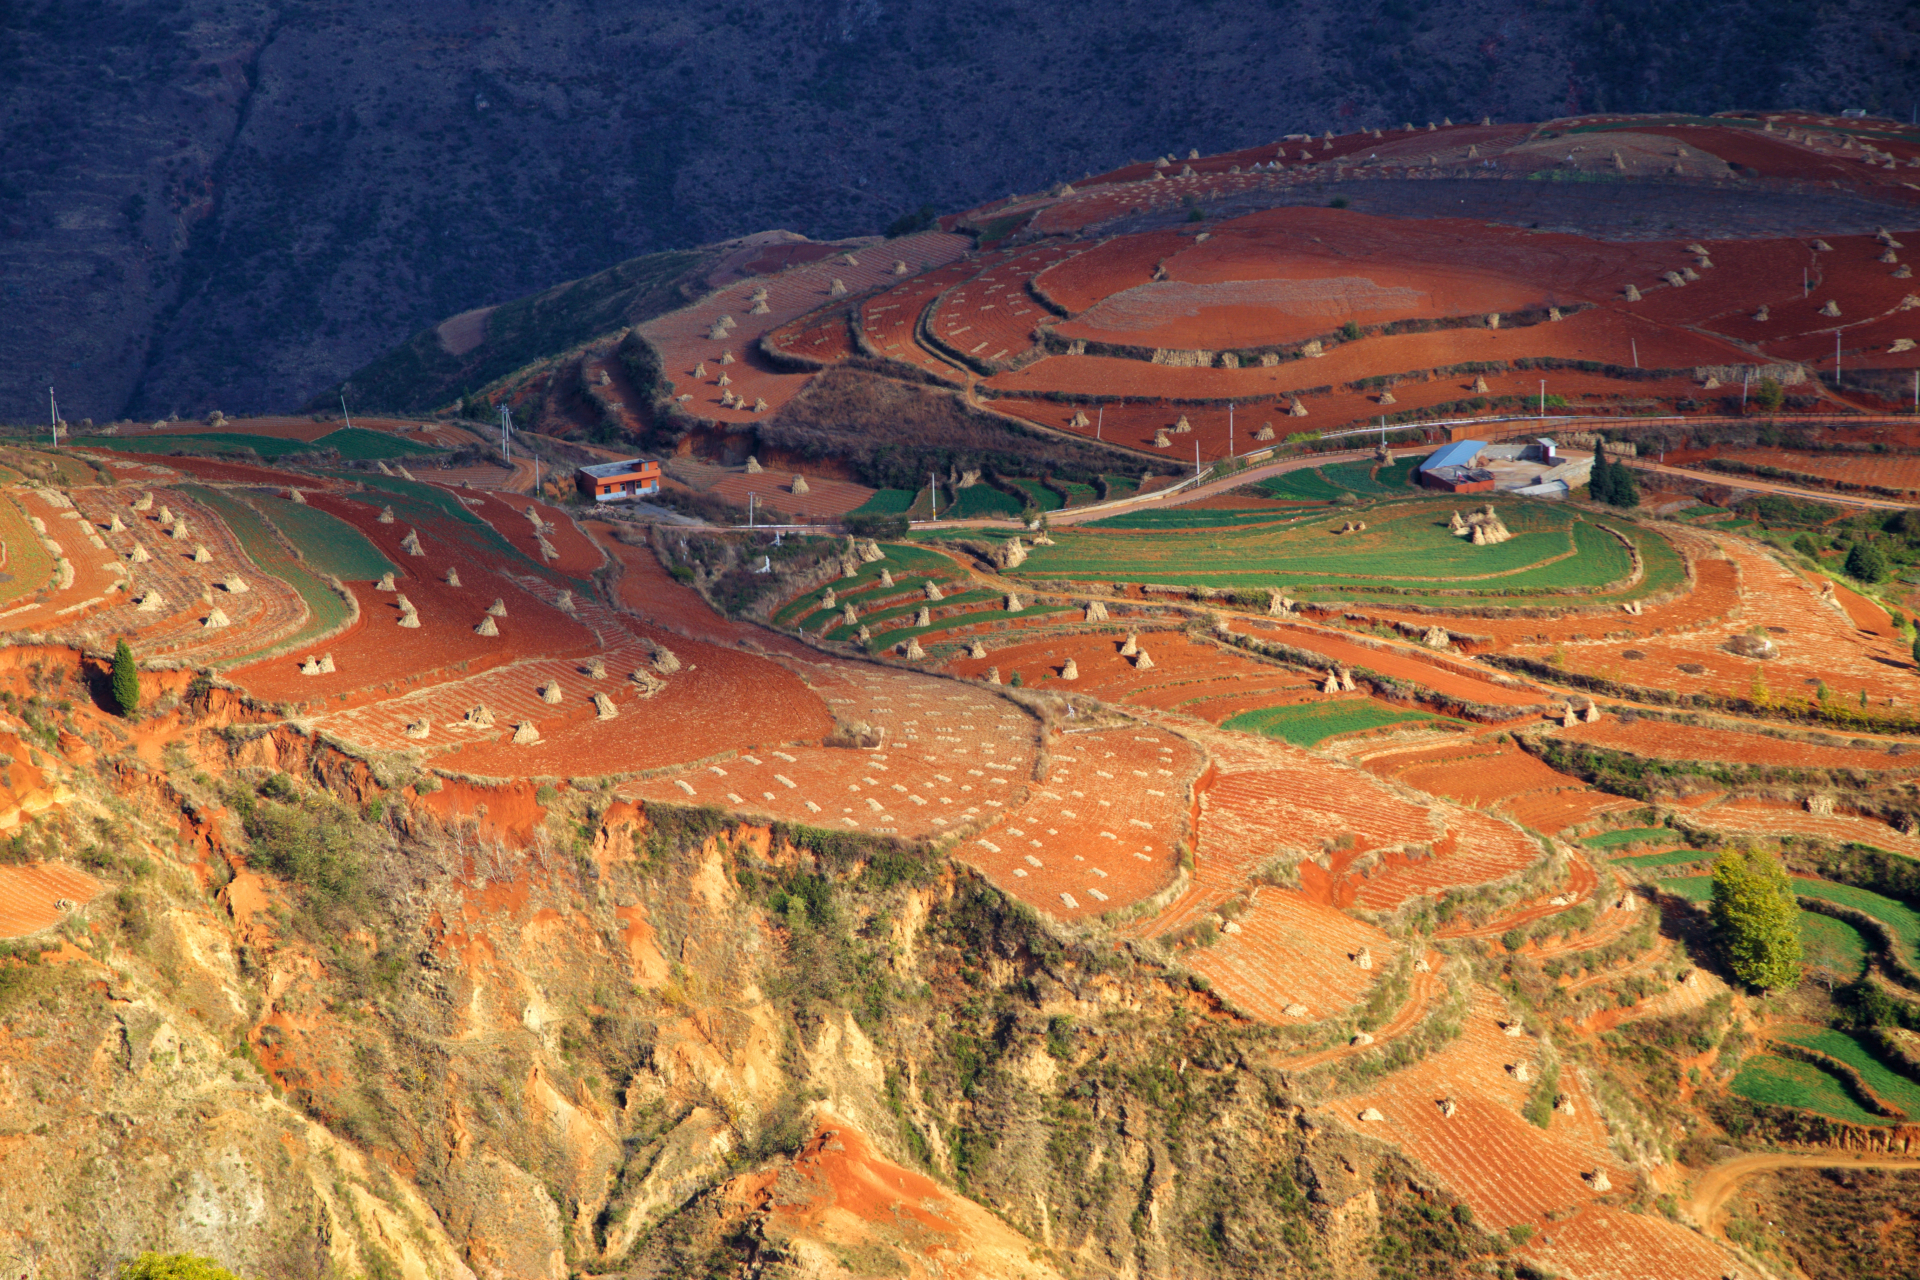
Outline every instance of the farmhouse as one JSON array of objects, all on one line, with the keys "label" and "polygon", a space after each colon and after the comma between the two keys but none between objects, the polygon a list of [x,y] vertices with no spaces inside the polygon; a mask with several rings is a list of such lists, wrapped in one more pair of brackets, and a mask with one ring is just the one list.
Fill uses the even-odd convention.
[{"label": "farmhouse", "polygon": [[1417,473],[1422,486],[1458,493],[1486,492],[1495,489],[1495,478],[1493,473],[1477,465],[1488,446],[1484,441],[1466,440],[1451,443],[1432,454],[1419,467]]},{"label": "farmhouse", "polygon": [[576,484],[581,494],[598,502],[617,501],[659,492],[661,478],[661,463],[655,458],[639,457],[632,459],[580,467],[575,472]]}]

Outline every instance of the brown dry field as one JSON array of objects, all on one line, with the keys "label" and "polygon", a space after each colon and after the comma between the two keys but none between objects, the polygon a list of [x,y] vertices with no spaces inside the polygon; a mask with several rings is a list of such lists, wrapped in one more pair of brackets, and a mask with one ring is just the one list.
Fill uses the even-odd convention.
[{"label": "brown dry field", "polygon": [[717,480],[710,489],[738,507],[746,509],[750,495],[757,498],[759,510],[773,509],[800,518],[833,517],[854,510],[870,499],[875,491],[850,481],[806,476],[808,493],[795,494],[791,491],[793,478],[799,473],[770,468],[760,474],[733,473]]},{"label": "brown dry field", "polygon": [[1920,771],[1920,745],[1898,755],[1889,754],[1887,747],[1865,748],[1825,745],[1735,729],[1690,726],[1642,717],[1630,722],[1611,715],[1599,721],[1553,730],[1555,737],[1661,760],[1709,760],[1796,767],[1905,772]]}]

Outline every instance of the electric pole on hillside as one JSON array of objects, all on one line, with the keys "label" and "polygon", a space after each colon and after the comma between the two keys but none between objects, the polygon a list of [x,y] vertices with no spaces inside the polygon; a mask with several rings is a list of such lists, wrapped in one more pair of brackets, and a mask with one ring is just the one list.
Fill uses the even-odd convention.
[{"label": "electric pole on hillside", "polygon": [[352,428],[350,414],[348,410],[344,387],[340,397],[342,408],[343,418],[348,429]]},{"label": "electric pole on hillside", "polygon": [[49,390],[50,427],[54,448],[59,446],[59,421],[54,387],[50,385]]},{"label": "electric pole on hillside", "polygon": [[1230,401],[1229,408],[1229,461],[1235,456],[1234,428],[1234,406]]},{"label": "electric pole on hillside", "polygon": [[511,470],[509,439],[513,428],[510,407],[503,403],[499,409],[499,419],[501,430],[501,437],[503,460],[503,465]]}]

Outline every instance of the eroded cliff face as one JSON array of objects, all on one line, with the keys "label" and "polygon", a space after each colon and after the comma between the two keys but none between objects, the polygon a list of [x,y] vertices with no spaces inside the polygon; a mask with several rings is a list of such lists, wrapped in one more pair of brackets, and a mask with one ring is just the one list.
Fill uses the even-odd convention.
[{"label": "eroded cliff face", "polygon": [[1367,1275],[1401,1217],[1418,1212],[1442,1251],[1482,1254],[1488,1245],[1380,1151],[1315,1127],[1288,1080],[1260,1067],[1267,1033],[1235,1023],[1148,958],[1058,935],[965,872],[923,850],[816,831],[734,825],[713,811],[639,807],[561,786],[485,795],[352,760],[289,727],[238,727],[202,693],[147,744],[119,744],[82,769],[43,758],[73,795],[33,829],[88,848],[112,890],[84,919],[0,965],[0,1257],[30,1276],[98,1276],[145,1247],[205,1252],[250,1276],[371,1275],[511,1277],[741,1275]]}]

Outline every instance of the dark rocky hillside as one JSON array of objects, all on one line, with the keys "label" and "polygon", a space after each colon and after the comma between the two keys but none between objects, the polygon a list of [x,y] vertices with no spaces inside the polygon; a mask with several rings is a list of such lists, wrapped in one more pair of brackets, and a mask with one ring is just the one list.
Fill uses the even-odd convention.
[{"label": "dark rocky hillside", "polygon": [[0,23],[0,418],[33,418],[52,380],[70,419],[293,406],[432,321],[649,253],[781,226],[818,238],[873,232],[924,203],[947,210],[1174,147],[1221,151],[1294,131],[1473,115],[1541,119],[1571,111],[1795,106],[1909,113],[1919,78],[1920,17],[1897,0],[1817,8],[1776,0],[1684,7],[1647,0],[1485,0],[1443,7],[1428,0],[1078,4],[1005,3],[655,4],[314,3],[242,4],[235,0],[8,0]]}]

